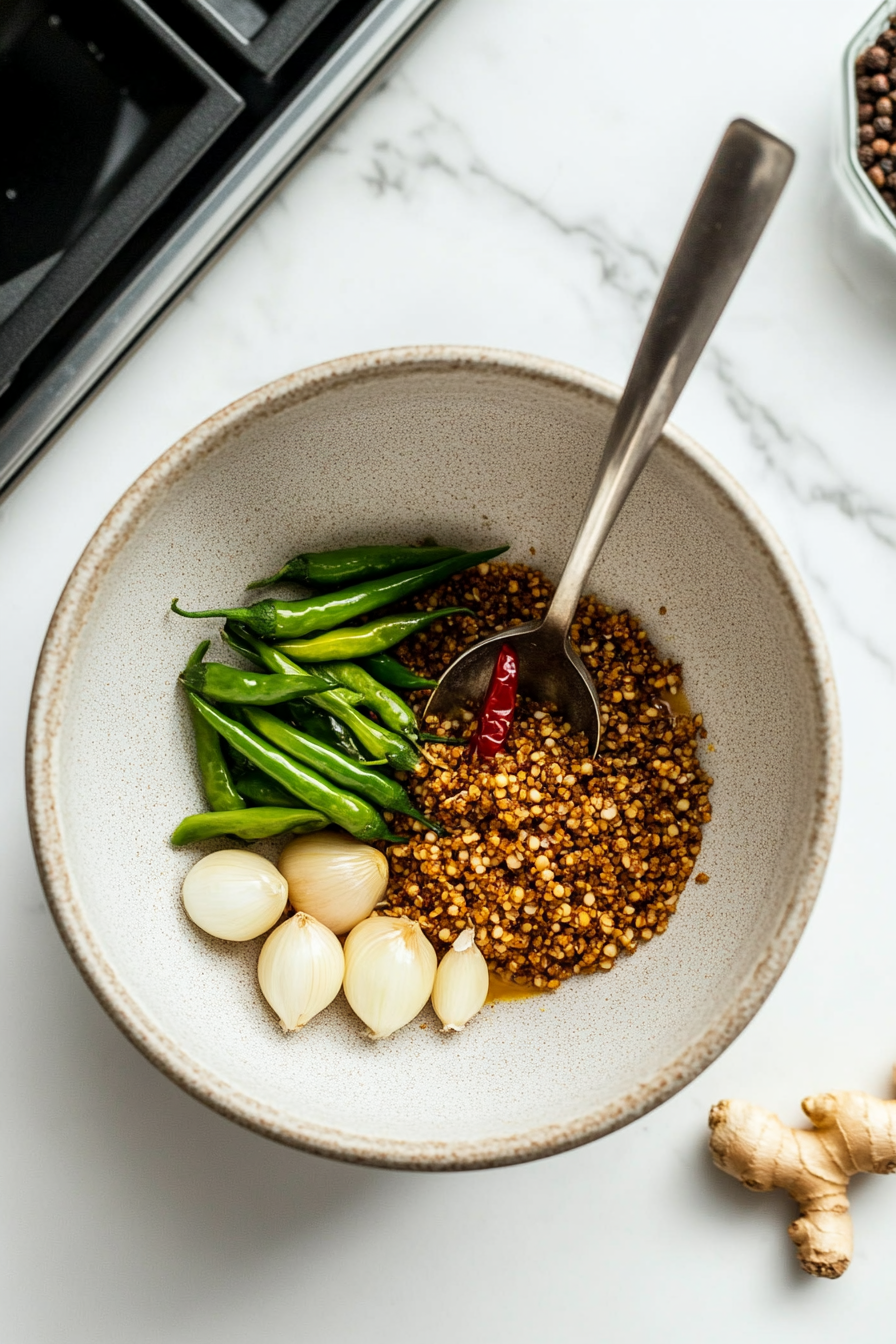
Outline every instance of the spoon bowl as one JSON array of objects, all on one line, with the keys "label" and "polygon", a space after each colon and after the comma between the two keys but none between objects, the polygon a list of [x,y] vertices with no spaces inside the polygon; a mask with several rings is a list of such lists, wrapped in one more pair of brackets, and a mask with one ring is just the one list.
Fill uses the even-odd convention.
[{"label": "spoon bowl", "polygon": [[486,694],[498,651],[503,644],[512,645],[519,664],[518,694],[541,703],[554,705],[574,731],[587,734],[590,752],[596,755],[600,734],[600,707],[596,689],[590,674],[562,631],[559,640],[554,628],[545,621],[528,623],[488,636],[461,653],[451,664],[432,693],[425,712],[428,727],[433,727],[433,721],[442,726],[456,727],[470,707],[480,705]]},{"label": "spoon bowl", "polygon": [[585,582],[610,531],[662,433],[665,424],[760,237],[789,176],[795,156],[789,145],[747,120],[737,119],[727,128],[689,216],[655,302],[615,416],[583,518],[545,620],[492,636],[462,653],[445,672],[427,704],[425,719],[451,722],[481,707],[501,642],[512,643],[519,663],[518,693],[540,703],[554,705],[575,731],[586,733],[592,754],[597,754],[600,736],[600,706],[592,678],[567,639]]}]

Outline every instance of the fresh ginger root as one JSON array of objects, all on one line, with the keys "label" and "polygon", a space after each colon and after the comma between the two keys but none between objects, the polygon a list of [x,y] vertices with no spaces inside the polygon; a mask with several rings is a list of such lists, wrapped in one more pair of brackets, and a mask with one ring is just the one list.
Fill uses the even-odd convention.
[{"label": "fresh ginger root", "polygon": [[861,1092],[834,1092],[806,1098],[800,1104],[815,1128],[798,1130],[784,1125],[775,1114],[745,1101],[722,1100],[710,1112],[710,1148],[716,1165],[755,1192],[784,1188],[797,1202],[801,1214],[788,1228],[804,1271],[823,1278],[839,1278],[851,1262],[853,1235],[847,1193],[849,1178],[859,1172],[887,1174],[896,1172],[896,1101],[881,1100]]}]

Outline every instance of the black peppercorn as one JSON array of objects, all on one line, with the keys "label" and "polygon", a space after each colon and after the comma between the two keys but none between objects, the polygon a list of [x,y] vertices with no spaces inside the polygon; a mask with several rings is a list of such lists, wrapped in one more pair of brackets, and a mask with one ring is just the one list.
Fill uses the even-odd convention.
[{"label": "black peppercorn", "polygon": [[892,13],[884,31],[874,43],[857,57],[855,63],[858,124],[856,155],[859,163],[889,209],[896,215],[896,135],[893,128],[896,115],[896,13]]}]

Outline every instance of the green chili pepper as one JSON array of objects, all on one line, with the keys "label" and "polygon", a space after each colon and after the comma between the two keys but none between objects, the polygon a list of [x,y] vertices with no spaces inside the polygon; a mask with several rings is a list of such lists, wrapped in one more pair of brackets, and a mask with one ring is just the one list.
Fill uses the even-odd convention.
[{"label": "green chili pepper", "polygon": [[417,738],[417,722],[413,712],[401,697],[378,681],[367,671],[356,663],[340,661],[320,665],[318,670],[329,674],[345,688],[358,692],[363,696],[362,704],[375,712],[386,726],[413,740]]},{"label": "green chili pepper", "polygon": [[[248,760],[228,743],[222,741],[225,759],[229,765],[235,784],[239,784],[245,776],[253,772],[254,768]],[[272,805],[286,805],[279,803],[274,803],[271,798],[266,801]],[[289,802],[291,806],[295,802],[294,798],[290,797]]]},{"label": "green chili pepper", "polygon": [[250,767],[245,773],[239,776],[236,782],[238,791],[243,798],[254,804],[269,807],[294,807],[295,797],[276,785],[266,774]]},{"label": "green chili pepper", "polygon": [[[285,655],[276,646],[268,645],[257,637],[244,624],[228,620],[221,632],[223,640],[238,653],[262,667],[267,667],[271,673],[292,676],[312,676],[307,671]],[[316,670],[315,675],[320,677],[329,688],[306,698],[326,712],[333,712],[345,705],[360,704],[364,696],[341,686],[332,675],[324,670]],[[331,698],[331,691],[336,692]]]},{"label": "green chili pepper", "polygon": [[189,612],[179,608],[176,598],[170,608],[182,617],[201,618],[220,616],[244,622],[256,633],[265,638],[300,638],[316,631],[332,629],[378,608],[395,603],[476,564],[489,560],[509,549],[505,546],[484,551],[461,554],[431,565],[376,579],[328,594],[322,594],[291,603],[267,599],[250,607]]},{"label": "green chili pepper", "polygon": [[274,705],[324,689],[328,683],[322,677],[306,674],[302,675],[260,674],[242,671],[226,664],[212,662],[189,665],[182,675],[182,681],[189,688],[214,701],[237,704]]},{"label": "green chili pepper", "polygon": [[276,646],[290,657],[303,658],[314,663],[336,661],[362,659],[391,647],[405,638],[423,629],[436,620],[458,613],[469,613],[469,609],[462,607],[449,607],[433,611],[405,613],[384,617],[365,625],[341,628],[307,639],[283,641]]},{"label": "green chili pepper", "polygon": [[374,803],[381,809],[408,815],[438,830],[414,805],[403,787],[395,780],[374,769],[368,768],[344,757],[341,753],[293,727],[263,709],[246,708],[245,715],[252,727],[277,747],[319,772],[337,784]]},{"label": "green chili pepper", "polygon": [[304,701],[294,701],[288,707],[289,717],[298,728],[327,745],[335,748],[351,758],[367,764],[385,764],[385,758],[375,761],[368,761],[359,745],[343,722],[331,714],[323,712],[311,706]]},{"label": "green chili pepper", "polygon": [[252,841],[276,836],[291,830],[302,834],[322,829],[330,824],[329,819],[318,811],[288,807],[256,807],[230,812],[215,812],[192,815],[184,819],[172,834],[170,841],[171,845],[180,846],[224,835],[233,835],[243,840]]},{"label": "green chili pepper", "polygon": [[332,697],[333,715],[339,719],[377,763],[386,762],[398,769],[415,771],[420,762],[420,756],[409,740],[401,734],[395,733],[370,719],[349,703],[340,703],[339,697],[353,695],[348,690],[340,689],[312,698],[315,703],[327,696],[328,700]]},{"label": "green chili pepper", "polygon": [[[311,706],[316,706],[321,713],[316,729],[327,734],[321,739],[359,760],[367,760],[349,729],[349,721],[357,725],[359,719],[362,730],[375,727],[363,715],[351,714],[352,707],[361,702],[362,696],[343,687],[325,670],[319,673],[334,688],[288,704],[287,709],[297,726],[315,736],[319,733],[298,715],[315,713]],[[225,642],[247,659],[274,672],[288,675],[309,674],[276,648],[261,641],[245,626],[237,622],[227,621],[221,633]],[[370,742],[370,733],[365,733],[367,748],[376,758],[375,764],[385,763],[386,759],[379,749],[379,743]]]},{"label": "green chili pepper", "polygon": [[362,665],[375,677],[385,685],[402,689],[416,689],[433,688],[438,685],[438,680],[419,676],[393,656],[384,652],[373,655],[364,660]]},{"label": "green chili pepper", "polygon": [[[307,697],[311,704],[331,714],[344,724],[369,755],[377,760],[386,760],[397,768],[414,771],[421,761],[418,754],[404,737],[374,723],[354,707],[361,695],[337,685],[334,679],[334,689]],[[223,636],[232,647],[251,659],[255,659],[276,671],[286,673],[292,668],[296,674],[305,670],[294,663],[279,649],[266,645],[242,625],[229,622],[224,627]],[[325,679],[331,674],[323,672]]]},{"label": "green chili pepper", "polygon": [[[246,804],[237,790],[223,753],[223,745],[218,733],[190,704],[190,715],[194,732],[197,761],[204,791],[209,807],[215,812],[229,812],[244,808]],[[209,646],[209,640],[199,644],[189,658],[183,676],[189,675],[196,666],[200,665]]]},{"label": "green chili pepper", "polygon": [[400,839],[390,833],[383,819],[368,802],[352,794],[336,788],[322,776],[279,751],[239,723],[230,719],[188,689],[188,697],[197,710],[222,737],[245,756],[251,763],[297,797],[361,840],[382,839],[398,844]]},{"label": "green chili pepper", "polygon": [[[414,772],[420,764],[421,757],[412,743],[404,735],[396,733],[373,721],[351,705],[345,704],[335,710],[334,714],[365,749],[371,759],[363,758],[362,763],[368,765],[390,764],[393,768]],[[300,729],[307,731],[290,705],[287,712]],[[334,697],[340,693],[333,691]]]},{"label": "green chili pepper", "polygon": [[420,565],[428,565],[463,554],[462,548],[423,546],[362,546],[315,553],[303,553],[292,558],[275,575],[246,584],[249,591],[283,580],[299,582],[315,588],[337,588],[345,584],[361,582],[375,577],[388,575]]}]

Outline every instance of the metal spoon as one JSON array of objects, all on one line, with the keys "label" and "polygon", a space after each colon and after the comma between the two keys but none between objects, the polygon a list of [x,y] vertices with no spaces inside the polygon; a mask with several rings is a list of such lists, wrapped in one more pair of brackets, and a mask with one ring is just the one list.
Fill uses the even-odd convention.
[{"label": "metal spoon", "polygon": [[727,128],[682,234],[657,297],[605,445],[587,508],[545,619],[492,634],[464,651],[446,670],[428,702],[424,717],[457,721],[463,710],[478,709],[487,690],[499,645],[511,644],[519,660],[519,693],[537,701],[554,704],[574,730],[586,733],[593,754],[600,739],[600,708],[592,678],[567,638],[581,592],[608,534],[660,436],[665,423],[761,235],[791,171],[796,156],[790,146],[748,121],[737,119]]}]

